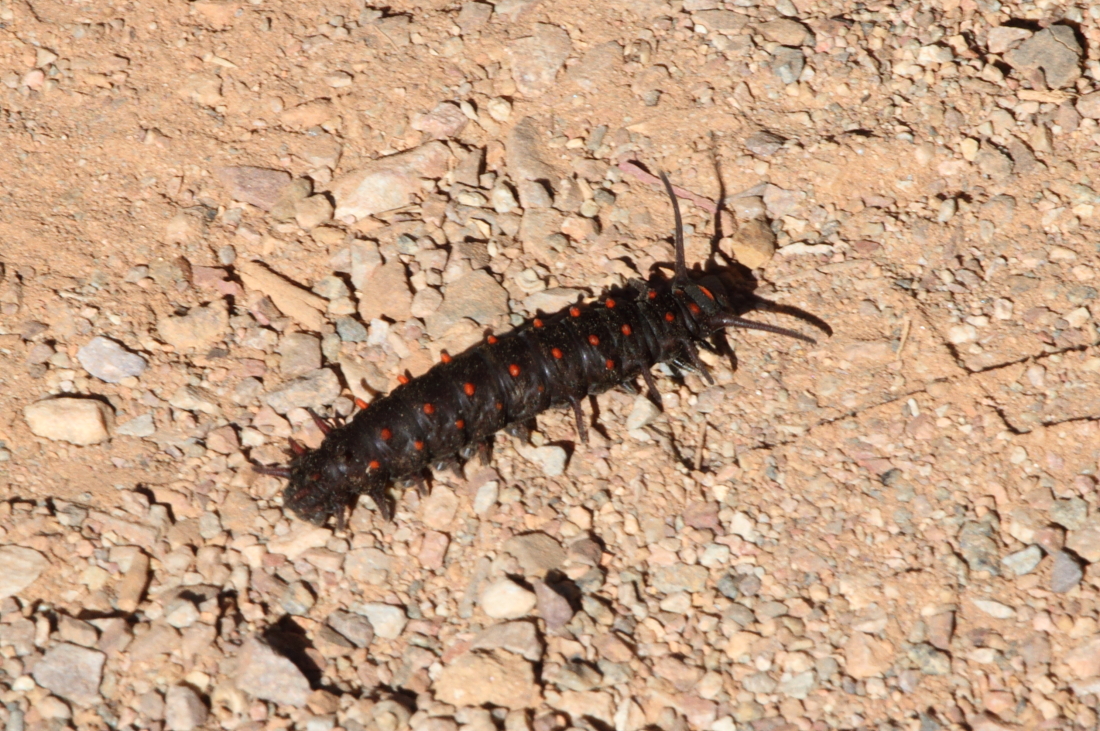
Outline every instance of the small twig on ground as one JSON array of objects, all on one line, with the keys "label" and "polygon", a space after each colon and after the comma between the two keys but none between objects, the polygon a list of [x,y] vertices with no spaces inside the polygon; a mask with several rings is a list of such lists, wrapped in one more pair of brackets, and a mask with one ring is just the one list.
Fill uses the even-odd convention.
[{"label": "small twig on ground", "polygon": [[697,442],[697,446],[695,451],[693,468],[696,473],[701,469],[707,428],[708,425],[705,419],[702,424]]},{"label": "small twig on ground", "polygon": [[[659,178],[646,171],[633,161],[625,161],[618,164],[618,168],[625,173],[643,182],[658,186],[664,185]],[[673,185],[673,190],[677,197],[690,201],[694,204],[712,214],[717,213],[718,208],[714,201],[678,186]]]},{"label": "small twig on ground", "polygon": [[912,322],[912,318],[906,318],[903,324],[903,328],[897,353],[896,352],[895,361],[900,363],[902,360],[902,354],[907,342],[910,332]]}]

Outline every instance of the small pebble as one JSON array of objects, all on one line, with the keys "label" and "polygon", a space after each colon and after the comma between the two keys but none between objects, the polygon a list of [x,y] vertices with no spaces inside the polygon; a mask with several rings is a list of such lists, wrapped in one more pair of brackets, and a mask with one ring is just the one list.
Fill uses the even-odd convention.
[{"label": "small pebble", "polygon": [[501,579],[487,587],[481,596],[480,603],[485,614],[496,619],[515,619],[526,616],[534,609],[537,599],[535,594],[509,579]]},{"label": "small pebble", "polygon": [[1078,557],[1062,549],[1053,555],[1053,564],[1051,572],[1050,585],[1051,591],[1057,593],[1067,593],[1079,585],[1084,577],[1084,572]]},{"label": "small pebble", "polygon": [[368,603],[359,606],[358,611],[370,621],[376,635],[384,639],[396,639],[404,630],[408,620],[405,611],[400,607],[382,603]]}]

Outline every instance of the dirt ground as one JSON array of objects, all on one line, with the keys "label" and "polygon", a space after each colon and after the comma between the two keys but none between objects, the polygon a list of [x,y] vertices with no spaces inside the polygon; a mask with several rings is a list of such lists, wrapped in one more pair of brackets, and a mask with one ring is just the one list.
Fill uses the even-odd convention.
[{"label": "dirt ground", "polygon": [[[1097,729],[1100,698],[1100,495],[1100,354],[1096,347],[1100,147],[1100,8],[1045,1],[851,2],[698,0],[332,3],[0,0],[0,692],[5,730],[194,728],[425,731],[900,729]],[[717,383],[656,368],[664,412],[623,391],[600,396],[590,444],[578,444],[570,414],[546,413],[530,445],[500,435],[490,463],[434,479],[430,497],[404,491],[390,524],[364,499],[343,531],[308,525],[281,509],[282,480],[250,469],[285,462],[288,436],[315,447],[323,437],[304,407],[339,416],[478,338],[642,275],[672,256],[670,203],[644,171],[664,170],[683,191],[689,263],[731,264],[758,294],[826,320],[833,336],[777,312],[748,316],[819,337],[816,346],[762,332],[732,331],[736,359],[706,356]]]}]

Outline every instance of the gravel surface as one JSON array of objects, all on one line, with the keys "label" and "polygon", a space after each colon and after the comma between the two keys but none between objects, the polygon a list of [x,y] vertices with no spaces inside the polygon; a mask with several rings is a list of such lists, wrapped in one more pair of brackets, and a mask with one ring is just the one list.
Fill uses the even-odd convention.
[{"label": "gravel surface", "polygon": [[[828,729],[1097,729],[1100,700],[1100,352],[1096,327],[1100,177],[1100,6],[1068,3],[977,0],[847,3],[806,0],[499,1],[316,5],[273,0],[70,4],[0,2],[0,170],[0,727],[8,731],[73,729],[387,731],[822,731]],[[324,437],[308,411],[341,417],[494,329],[498,332],[640,276],[672,258],[670,205],[651,173],[667,170],[683,201],[689,264],[714,259],[770,300],[814,313],[835,332],[814,346],[759,332],[734,332],[735,360],[703,354],[717,382],[655,368],[665,408],[623,391],[601,395],[587,446],[577,443],[571,412],[546,413],[527,443],[500,435],[490,461],[436,476],[428,497],[405,491],[389,524],[364,500],[341,532],[300,522],[280,509],[281,481],[249,467],[285,463],[288,437],[315,448]],[[761,322],[810,327],[764,311]]]}]

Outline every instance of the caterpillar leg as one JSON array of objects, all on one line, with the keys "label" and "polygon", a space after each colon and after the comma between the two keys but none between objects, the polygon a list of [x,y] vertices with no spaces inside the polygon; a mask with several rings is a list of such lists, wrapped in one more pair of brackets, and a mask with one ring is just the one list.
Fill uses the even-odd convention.
[{"label": "caterpillar leg", "polygon": [[663,401],[652,374],[649,369],[642,369],[642,375],[648,389],[650,397],[657,406],[663,409]]},{"label": "caterpillar leg", "polygon": [[574,398],[570,401],[572,409],[574,413],[579,440],[584,444],[588,444],[588,437],[587,428],[584,422],[584,413],[580,401]]},{"label": "caterpillar leg", "polygon": [[685,346],[686,353],[690,365],[703,376],[709,385],[714,385],[714,380],[707,366],[699,359],[698,351],[694,344],[689,342]]},{"label": "caterpillar leg", "polygon": [[508,426],[505,430],[508,435],[518,439],[525,443],[529,441],[531,431],[526,423],[517,422]]}]

